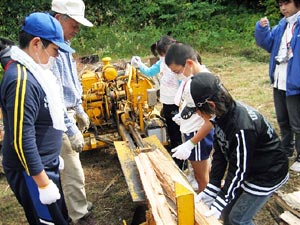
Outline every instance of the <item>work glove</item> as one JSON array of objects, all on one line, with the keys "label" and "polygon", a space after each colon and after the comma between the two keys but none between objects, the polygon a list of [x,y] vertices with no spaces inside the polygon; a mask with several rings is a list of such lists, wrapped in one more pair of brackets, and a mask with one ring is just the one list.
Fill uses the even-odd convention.
[{"label": "work glove", "polygon": [[208,217],[213,216],[217,219],[219,219],[221,215],[221,213],[216,207],[212,206],[210,210],[204,213],[205,216]]},{"label": "work glove", "polygon": [[72,149],[77,152],[79,153],[82,152],[84,145],[84,139],[82,133],[80,131],[76,132],[73,136],[69,136],[69,140],[71,144]]},{"label": "work glove", "polygon": [[193,144],[191,140],[189,140],[187,141],[173,149],[170,151],[174,153],[172,156],[172,157],[177,158],[181,160],[185,160],[188,159],[191,153],[191,152],[195,145]]},{"label": "work glove", "polygon": [[143,63],[142,62],[140,57],[138,56],[133,56],[131,60],[131,65],[136,68],[140,68]]},{"label": "work glove", "polygon": [[55,202],[59,199],[61,198],[61,196],[58,188],[55,183],[54,184],[52,180],[50,180],[49,184],[45,187],[40,188],[39,186],[38,188],[39,194],[39,198],[42,204],[47,204],[47,205],[51,204]]},{"label": "work glove", "polygon": [[81,132],[85,132],[87,129],[88,131],[88,129],[90,125],[90,121],[88,115],[86,113],[82,113],[80,114],[76,114],[77,119],[78,127]]},{"label": "work glove", "polygon": [[172,117],[172,119],[176,124],[180,126],[181,125],[181,121],[182,117],[181,119],[181,113],[177,113],[176,115]]},{"label": "work glove", "polygon": [[221,189],[209,183],[206,188],[195,197],[195,203],[197,203],[201,201],[205,203],[208,207],[212,207],[211,206],[214,202],[217,197],[217,195],[220,190]]},{"label": "work glove", "polygon": [[59,157],[59,170],[63,170],[64,168],[64,160],[60,155]]}]

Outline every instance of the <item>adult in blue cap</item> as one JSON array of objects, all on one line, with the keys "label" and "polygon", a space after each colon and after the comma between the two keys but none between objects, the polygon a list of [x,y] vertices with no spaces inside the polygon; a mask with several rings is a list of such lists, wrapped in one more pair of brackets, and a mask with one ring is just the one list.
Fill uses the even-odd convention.
[{"label": "adult in blue cap", "polygon": [[0,87],[0,104],[2,109],[5,134],[3,142],[3,167],[7,180],[17,199],[23,208],[29,224],[58,224],[63,225],[68,224],[66,211],[60,182],[59,167],[63,168],[63,162],[59,157],[61,145],[62,134],[66,129],[64,123],[63,104],[56,78],[49,69],[58,55],[58,50],[69,52],[74,52],[72,48],[64,43],[63,31],[59,22],[48,14],[36,12],[26,17],[19,35],[19,47],[13,46],[11,50],[11,60],[5,70]]}]

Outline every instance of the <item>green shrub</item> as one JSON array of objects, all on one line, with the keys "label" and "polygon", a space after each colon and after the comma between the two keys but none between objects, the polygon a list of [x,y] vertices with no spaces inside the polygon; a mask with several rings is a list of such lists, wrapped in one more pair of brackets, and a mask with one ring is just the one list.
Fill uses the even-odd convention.
[{"label": "green shrub", "polygon": [[[128,58],[134,55],[146,56],[150,54],[150,45],[156,41],[163,35],[169,33],[175,38],[180,41],[188,43],[201,51],[220,52],[226,52],[226,54],[242,55],[256,60],[266,60],[268,55],[256,46],[253,34],[256,22],[263,16],[268,16],[271,25],[275,25],[280,18],[279,10],[275,0],[268,0],[264,1],[260,0],[251,1],[209,0],[200,1],[176,0],[147,0],[142,3],[136,0],[108,0],[99,2],[98,0],[86,0],[86,17],[93,22],[95,26],[91,28],[83,27],[80,32],[72,42],[72,46],[77,50],[77,55],[83,55],[96,54],[100,57],[106,56],[110,56],[114,59],[123,58]],[[50,10],[51,0],[36,0],[30,1],[20,0],[17,7],[12,0],[0,1],[0,15],[2,19],[0,26],[0,31],[1,35],[16,41],[22,19],[31,12],[36,11],[45,11]]]}]

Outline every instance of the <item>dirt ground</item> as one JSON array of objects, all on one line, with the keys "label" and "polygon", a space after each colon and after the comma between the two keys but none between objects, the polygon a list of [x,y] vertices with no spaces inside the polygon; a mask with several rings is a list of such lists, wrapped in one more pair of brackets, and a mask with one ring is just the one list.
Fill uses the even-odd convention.
[{"label": "dirt ground", "polygon": [[[130,225],[136,209],[139,206],[133,203],[114,147],[82,152],[81,157],[83,167],[85,172],[87,197],[94,205],[93,213],[99,225]],[[250,103],[260,110],[264,112],[268,119],[275,125],[274,115],[272,101],[268,99],[271,95],[270,91],[263,92],[265,87],[263,86],[268,86],[268,79],[266,74],[267,68],[267,64],[261,65],[257,63],[251,65],[246,61],[237,60],[229,57],[210,55],[204,56],[213,61],[205,61],[209,68],[214,68],[214,71],[221,74],[225,84],[233,94],[236,97]],[[0,225],[12,225],[27,224],[22,209],[18,204],[7,183],[3,173],[0,177]],[[281,209],[276,207],[273,196],[255,217],[255,224],[260,225],[283,225],[285,224],[276,217],[270,213],[270,206],[275,207],[280,211]],[[290,180],[283,186],[282,191],[289,193],[300,189],[300,173],[296,173],[290,172]],[[255,99],[248,99],[250,91],[260,91],[259,96],[262,96],[263,101]],[[233,71],[239,71],[240,73],[238,77],[233,76]],[[261,73],[261,77],[253,77]],[[244,78],[248,83],[244,85]],[[248,91],[249,92],[245,92],[245,86]]]}]

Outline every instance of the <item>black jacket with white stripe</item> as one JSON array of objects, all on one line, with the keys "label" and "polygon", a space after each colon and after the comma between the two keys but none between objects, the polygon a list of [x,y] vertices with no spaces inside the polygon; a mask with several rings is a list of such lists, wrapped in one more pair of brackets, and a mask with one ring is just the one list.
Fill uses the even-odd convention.
[{"label": "black jacket with white stripe", "polygon": [[229,202],[235,198],[237,191],[241,188],[246,192],[254,195],[265,196],[271,194],[283,185],[289,179],[288,168],[288,160],[286,155],[282,149],[280,140],[272,127],[262,114],[250,107],[240,102],[234,102],[229,111],[221,117],[215,119],[214,150],[210,180],[208,187],[220,187],[221,181],[226,173],[225,183],[222,189],[218,192],[216,200],[213,205],[221,211]]}]

